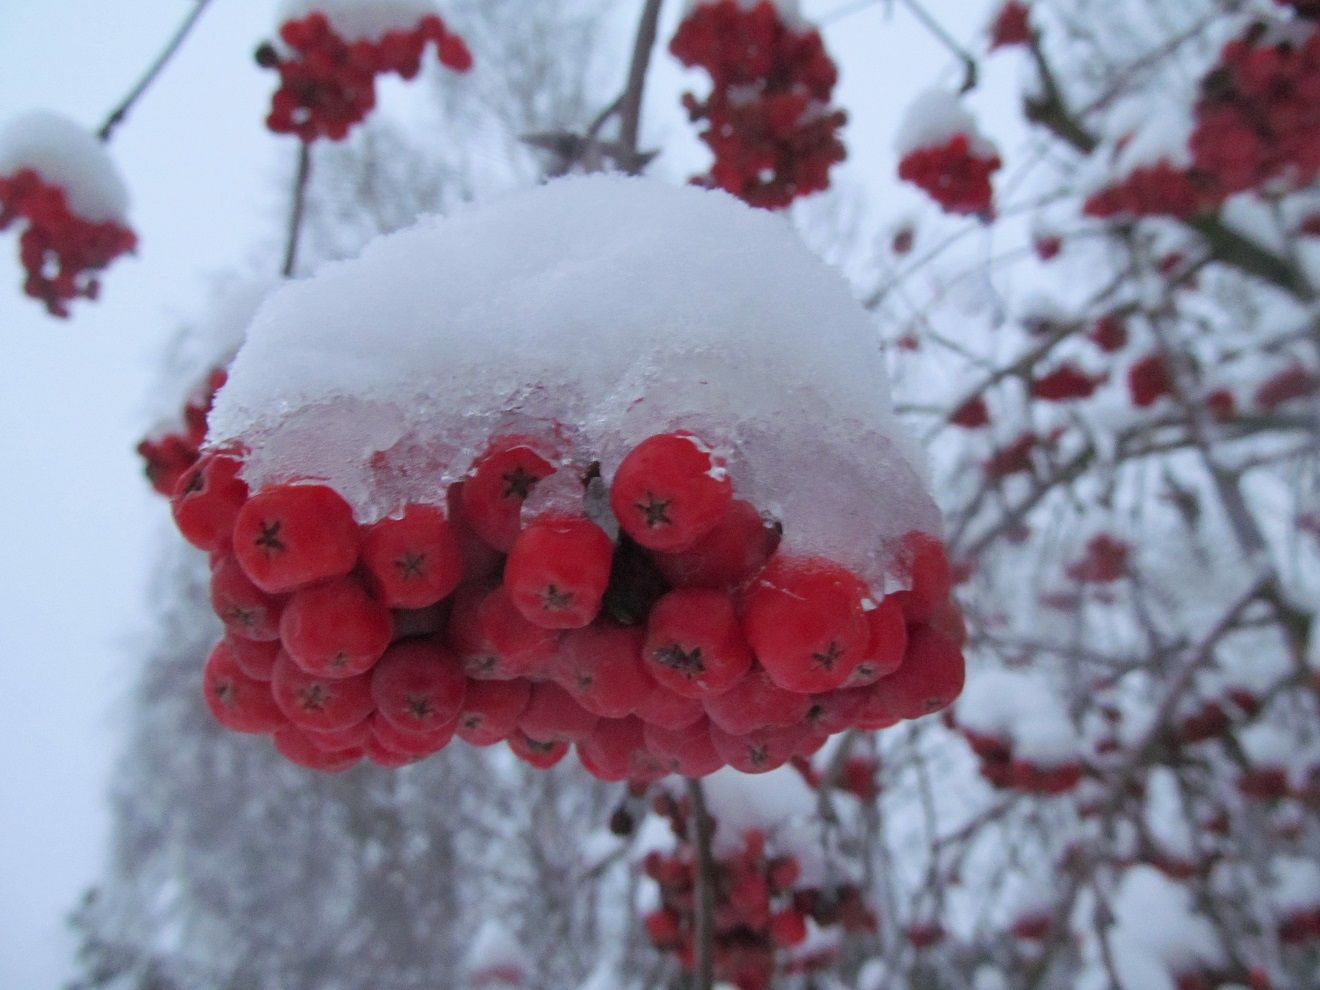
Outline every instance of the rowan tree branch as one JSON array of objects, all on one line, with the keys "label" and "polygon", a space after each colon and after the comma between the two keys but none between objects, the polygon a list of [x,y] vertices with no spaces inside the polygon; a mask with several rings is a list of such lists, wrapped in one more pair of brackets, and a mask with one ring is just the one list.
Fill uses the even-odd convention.
[{"label": "rowan tree branch", "polygon": [[688,778],[687,783],[691,820],[691,840],[697,855],[694,896],[695,900],[695,913],[693,990],[712,990],[714,981],[713,967],[714,867],[711,849],[712,837],[712,825],[705,801],[703,788],[699,780]]},{"label": "rowan tree branch", "polygon": [[281,270],[282,275],[286,278],[292,277],[295,270],[305,210],[306,190],[310,176],[311,166],[310,144],[306,142],[300,142],[298,162],[295,176],[284,259]]}]

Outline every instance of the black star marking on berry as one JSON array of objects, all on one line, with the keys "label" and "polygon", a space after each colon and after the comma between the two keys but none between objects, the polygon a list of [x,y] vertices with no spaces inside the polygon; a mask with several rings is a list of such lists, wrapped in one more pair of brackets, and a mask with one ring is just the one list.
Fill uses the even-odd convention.
[{"label": "black star marking on berry", "polygon": [[831,641],[827,649],[824,653],[817,652],[812,654],[813,661],[816,661],[817,666],[821,667],[828,671],[833,670],[836,662],[842,656],[843,652],[835,641]]},{"label": "black star marking on berry", "polygon": [[249,630],[256,624],[256,610],[235,604],[225,609],[221,615],[222,622],[227,625],[237,626]]},{"label": "black star marking on berry", "polygon": [[227,706],[235,704],[236,698],[236,693],[233,681],[220,681],[215,684],[214,691],[217,700],[221,703]]},{"label": "black star marking on berry", "polygon": [[423,575],[426,557],[425,553],[420,551],[407,551],[398,559],[393,562],[400,572],[402,580],[420,579]]},{"label": "black star marking on berry", "polygon": [[690,678],[705,672],[700,646],[686,652],[679,643],[674,643],[655,650],[653,655],[657,663],[674,670]]},{"label": "black star marking on berry", "polygon": [[560,590],[554,584],[550,584],[541,595],[542,607],[548,611],[562,611],[568,609],[574,597],[573,593]]},{"label": "black star marking on berry", "polygon": [[302,689],[298,695],[299,707],[306,711],[313,712],[319,712],[324,710],[325,704],[328,699],[328,695],[323,685],[314,683]]},{"label": "black star marking on berry", "polygon": [[255,542],[257,547],[266,551],[268,555],[285,551],[286,547],[279,536],[282,524],[279,520],[272,522],[261,521],[260,526],[260,534]]},{"label": "black star marking on berry", "polygon": [[635,507],[643,514],[645,523],[648,529],[663,525],[671,525],[672,521],[668,514],[669,507],[672,503],[672,499],[665,500],[657,498],[652,492],[648,491],[646,497],[646,502],[635,502]]},{"label": "black star marking on berry", "polygon": [[757,746],[749,746],[747,753],[748,753],[749,762],[754,766],[760,766],[767,762],[769,754],[766,745],[761,745]]},{"label": "black star marking on berry", "polygon": [[191,473],[188,481],[182,493],[183,497],[202,490],[205,487],[202,469],[199,468]]},{"label": "black star marking on berry", "polygon": [[418,719],[425,719],[435,714],[429,699],[426,695],[410,695],[406,697],[404,707],[407,713]]},{"label": "black star marking on berry", "polygon": [[502,497],[507,498],[516,498],[520,500],[525,500],[540,479],[519,465],[501,475],[504,485]]}]

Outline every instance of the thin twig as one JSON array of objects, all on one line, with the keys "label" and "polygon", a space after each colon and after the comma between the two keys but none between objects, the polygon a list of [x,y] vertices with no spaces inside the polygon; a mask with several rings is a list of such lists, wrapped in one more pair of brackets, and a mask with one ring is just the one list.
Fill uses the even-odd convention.
[{"label": "thin twig", "polygon": [[711,850],[712,828],[700,780],[687,779],[687,787],[690,806],[692,841],[697,853],[696,871],[694,952],[695,956],[693,990],[713,990],[714,863]]},{"label": "thin twig", "polygon": [[973,56],[955,40],[949,32],[916,0],[901,0],[904,5],[941,44],[964,64],[964,79],[960,92],[965,93],[975,88],[978,80],[978,65]]},{"label": "thin twig", "polygon": [[620,100],[620,125],[619,142],[628,159],[622,163],[629,174],[635,174],[640,171],[644,159],[638,148],[641,109],[646,77],[657,34],[659,17],[662,0],[647,0],[639,22],[626,88]]},{"label": "thin twig", "polygon": [[95,136],[102,142],[109,142],[114,131],[126,118],[132,107],[154,81],[180,47],[209,4],[212,0],[194,0],[194,6],[160,54],[123,100],[113,109]]},{"label": "thin twig", "polygon": [[287,279],[294,274],[305,208],[306,189],[310,175],[311,165],[310,145],[306,142],[300,142],[299,155],[292,200],[284,260],[282,267],[282,275]]}]

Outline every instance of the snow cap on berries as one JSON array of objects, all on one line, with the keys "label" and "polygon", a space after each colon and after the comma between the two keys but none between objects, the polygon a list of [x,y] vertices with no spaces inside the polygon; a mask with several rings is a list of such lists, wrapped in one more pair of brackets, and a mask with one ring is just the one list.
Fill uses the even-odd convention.
[{"label": "snow cap on berries", "polygon": [[46,111],[36,111],[16,118],[0,129],[0,177],[10,177],[24,169],[31,169],[45,181],[64,190],[69,209],[77,216],[94,223],[110,221],[123,224],[130,206],[128,190],[105,146],[89,131],[65,117]]},{"label": "snow cap on berries", "polygon": [[423,18],[436,15],[438,11],[433,0],[282,0],[279,11],[278,22],[283,23],[301,19],[313,13],[323,14],[335,33],[347,41],[363,40],[376,41],[389,32],[411,30]]},{"label": "snow cap on berries", "polygon": [[523,948],[504,925],[494,919],[488,919],[483,922],[471,944],[466,961],[468,978],[466,985],[474,990],[501,990],[523,986],[530,969],[530,963]]},{"label": "snow cap on berries", "polygon": [[259,310],[211,417],[211,441],[241,441],[249,451],[244,478],[253,489],[293,478],[320,478],[353,504],[358,521],[367,524],[409,502],[435,502],[496,436],[542,436],[561,465],[583,451],[612,472],[640,440],[676,430],[693,432],[723,460],[742,497],[784,522],[786,551],[819,553],[878,581],[898,540],[910,530],[939,533],[938,513],[924,486],[919,457],[895,421],[875,330],[841,278],[812,255],[781,218],[751,209],[726,194],[619,177],[568,178],[377,239],[355,260],[326,265],[317,275],[279,289]]},{"label": "snow cap on berries", "polygon": [[895,138],[895,149],[901,158],[914,151],[941,146],[956,136],[965,135],[968,139],[970,153],[981,158],[998,158],[998,150],[994,143],[981,133],[974,118],[954,93],[939,87],[926,90],[916,97],[904,115]]}]

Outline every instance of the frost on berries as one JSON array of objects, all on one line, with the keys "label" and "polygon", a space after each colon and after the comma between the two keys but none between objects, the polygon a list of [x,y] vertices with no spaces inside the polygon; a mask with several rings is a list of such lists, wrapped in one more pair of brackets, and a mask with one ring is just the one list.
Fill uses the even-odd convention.
[{"label": "frost on berries", "polygon": [[990,177],[1002,166],[997,149],[978,129],[975,120],[954,95],[942,89],[932,89],[918,97],[909,108],[900,126],[895,145],[900,156],[899,177],[920,187],[948,213],[987,216],[993,215],[993,191]]},{"label": "frost on berries", "polygon": [[[361,259],[274,295],[259,313],[212,407],[210,445],[178,479],[173,512],[183,536],[213,555],[212,604],[224,623],[225,693],[267,699],[277,749],[299,765],[334,771],[360,757],[389,768],[406,766],[460,739],[478,747],[502,743],[535,768],[552,766],[573,749],[586,770],[604,780],[644,782],[675,772],[704,777],[727,765],[757,775],[810,756],[834,733],[922,717],[950,704],[962,686],[961,626],[935,512],[884,396],[883,368],[857,328],[866,318],[776,219],[705,191],[602,178],[561,182],[503,207],[382,240]],[[539,294],[534,316],[509,295],[488,292],[521,243],[535,278],[577,287]],[[821,361],[820,336],[837,333],[837,362],[818,391],[786,384],[781,394],[763,387],[774,361],[787,384]],[[589,251],[569,268],[510,231],[542,223]],[[448,296],[453,325],[373,302],[412,291]],[[749,280],[737,303],[690,298],[692,275],[716,265],[730,287]],[[750,272],[721,246],[725,237],[760,239],[770,271]],[[799,414],[803,401],[834,409],[860,433],[824,431]],[[522,340],[469,333],[467,320],[511,326],[507,305],[521,314]],[[799,941],[802,917],[780,911],[766,936],[777,945]],[[343,333],[363,359],[343,364],[313,358]],[[639,294],[635,273],[654,271],[659,256],[675,278]],[[377,328],[390,346],[363,347],[363,327]],[[441,403],[393,403],[396,395],[441,395]],[[715,360],[734,341],[747,351],[738,363]],[[642,225],[654,236],[621,242],[619,232]],[[220,707],[221,723],[256,724]],[[875,490],[896,496],[877,507]]]},{"label": "frost on berries", "polygon": [[117,258],[134,250],[138,240],[125,221],[129,195],[107,151],[92,135],[70,121],[50,113],[38,112],[16,119],[0,131],[0,232],[17,223],[23,226],[19,239],[19,259],[26,273],[23,292],[44,304],[51,316],[69,317],[71,303],[78,299],[97,299],[100,273]]},{"label": "frost on berries", "polygon": [[342,140],[353,126],[361,122],[376,104],[376,79],[390,73],[410,81],[419,73],[427,48],[433,45],[438,62],[454,72],[465,73],[472,67],[472,57],[463,39],[449,30],[428,0],[374,5],[350,0],[288,0],[277,43],[264,43],[255,54],[259,66],[279,72],[280,86],[273,97],[266,125],[275,133],[294,134],[307,144],[320,138]]},{"label": "frost on berries", "polygon": [[701,138],[716,156],[709,173],[693,181],[726,190],[751,205],[771,209],[786,208],[794,199],[828,188],[830,168],[846,156],[838,134],[847,117],[830,103],[837,76],[836,67],[824,48],[819,32],[797,19],[790,24],[777,4],[764,0],[750,4],[736,0],[701,0],[690,8],[670,44],[670,50],[686,67],[701,66],[711,77],[712,91],[703,101],[688,93],[682,100],[692,122],[704,122]]}]

